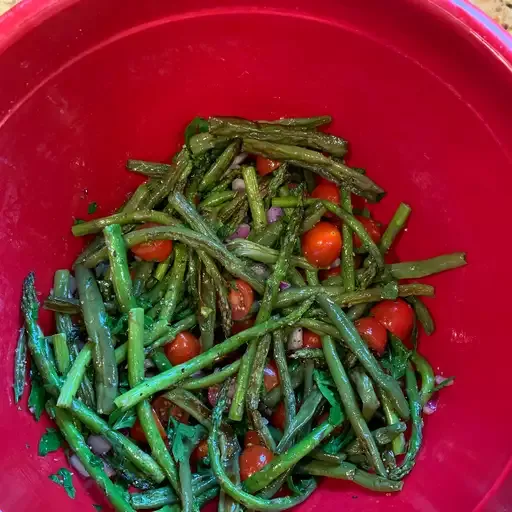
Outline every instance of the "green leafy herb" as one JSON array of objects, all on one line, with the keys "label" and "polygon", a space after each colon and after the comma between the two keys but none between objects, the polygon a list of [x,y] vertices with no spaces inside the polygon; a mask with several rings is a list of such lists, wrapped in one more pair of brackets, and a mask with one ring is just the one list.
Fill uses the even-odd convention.
[{"label": "green leafy herb", "polygon": [[398,380],[404,377],[408,362],[411,355],[411,351],[407,349],[400,339],[389,332],[390,345],[386,356],[381,359],[382,366],[388,370],[394,379]]},{"label": "green leafy herb", "polygon": [[28,407],[38,422],[44,409],[45,404],[46,400],[46,394],[43,386],[39,376],[36,372],[32,371],[31,380],[31,389],[28,401]]},{"label": "green leafy herb", "polygon": [[398,287],[398,283],[396,281],[392,281],[388,283],[382,288],[382,299],[396,300],[398,297],[399,291]]},{"label": "green leafy herb", "polygon": [[331,425],[336,426],[340,425],[344,420],[344,415],[341,408],[339,404],[337,404],[331,407],[328,420]]},{"label": "green leafy herb", "polygon": [[99,512],[100,512],[104,509],[103,508],[102,506],[97,504],[93,504],[93,507]]},{"label": "green leafy herb", "polygon": [[90,215],[95,213],[98,207],[97,203],[93,201],[94,202],[90,202],[88,206],[88,214]]},{"label": "green leafy herb", "polygon": [[47,428],[45,433],[41,438],[39,443],[38,452],[39,456],[45,456],[49,453],[54,452],[58,450],[62,444],[62,438],[59,432],[52,428]]},{"label": "green leafy herb", "polygon": [[339,402],[334,392],[329,388],[335,388],[335,385],[332,379],[326,372],[316,369],[315,368],[313,376],[319,390],[329,403],[333,407],[339,406]]},{"label": "green leafy herb", "polygon": [[174,427],[174,432],[172,446],[172,453],[177,462],[183,462],[187,460],[190,455],[191,448],[196,446],[200,440],[206,437],[207,433],[206,429],[201,425],[192,426],[181,423],[170,417]]},{"label": "green leafy herb", "polygon": [[188,147],[189,141],[191,137],[199,133],[208,132],[209,128],[208,122],[206,119],[199,117],[195,117],[189,124],[185,130],[185,142]]},{"label": "green leafy herb", "polygon": [[127,331],[128,321],[128,314],[124,314],[119,317],[115,318],[108,316],[107,321],[107,325],[110,329],[112,335],[114,336]]},{"label": "green leafy herb", "polygon": [[435,387],[434,388],[433,393],[437,392],[445,387],[449,386],[454,382],[455,378],[455,376],[452,376],[448,377],[442,382]]},{"label": "green leafy herb", "polygon": [[137,416],[133,409],[128,409],[127,411],[123,411],[119,409],[115,409],[110,415],[108,421],[109,425],[115,430],[118,430],[126,428],[131,428],[135,424]]},{"label": "green leafy herb", "polygon": [[137,307],[144,308],[142,309],[146,310],[150,309],[153,305],[151,301],[148,299],[140,296],[136,298]]},{"label": "green leafy herb", "polygon": [[65,468],[61,468],[56,473],[49,476],[50,480],[59,485],[63,487],[70,498],[74,499],[76,495],[76,491],[73,485],[72,478],[72,474],[69,470]]},{"label": "green leafy herb", "polygon": [[74,225],[77,225],[85,223],[85,220],[78,218],[74,218]]},{"label": "green leafy herb", "polygon": [[323,449],[326,453],[333,454],[333,455],[339,453],[343,446],[347,435],[343,434],[333,437],[324,445]]}]

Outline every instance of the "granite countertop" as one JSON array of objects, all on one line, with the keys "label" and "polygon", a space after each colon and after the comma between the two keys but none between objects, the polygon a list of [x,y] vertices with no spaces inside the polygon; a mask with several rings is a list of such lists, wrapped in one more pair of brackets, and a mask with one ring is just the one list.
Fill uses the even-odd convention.
[{"label": "granite countertop", "polygon": [[[512,33],[512,0],[472,0],[473,3],[484,11],[492,18],[502,25],[505,29]],[[21,0],[0,0],[0,15],[7,10],[20,1]]]}]

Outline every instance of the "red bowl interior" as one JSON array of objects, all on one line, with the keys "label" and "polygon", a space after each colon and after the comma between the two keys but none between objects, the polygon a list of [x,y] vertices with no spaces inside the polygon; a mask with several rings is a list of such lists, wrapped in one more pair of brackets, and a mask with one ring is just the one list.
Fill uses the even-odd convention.
[{"label": "red bowl interior", "polygon": [[[449,251],[466,250],[469,262],[466,268],[432,278],[438,296],[429,303],[438,325],[434,336],[421,339],[421,350],[441,373],[457,376],[456,384],[443,392],[438,412],[426,419],[424,448],[403,492],[393,496],[372,494],[343,481],[325,481],[301,510],[322,510],[439,511],[499,510],[498,504],[511,503],[509,472],[512,448],[508,371],[512,354],[506,326],[509,274],[507,257],[502,257],[512,176],[512,92],[511,39],[482,15],[462,2],[398,0],[383,2],[379,0],[267,0],[263,5],[253,0],[142,2],[138,0],[31,0],[21,4],[0,21],[0,265],[0,406],[0,511],[11,512],[38,510],[88,510],[102,498],[90,483],[80,484],[76,501],[69,501],[63,490],[47,480],[49,474],[65,463],[63,454],[38,458],[37,443],[48,421],[34,422],[23,401],[20,409],[13,404],[11,385],[21,283],[28,270],[36,270],[38,289],[47,294],[55,269],[69,266],[82,245],[70,235],[71,217],[85,217],[89,201],[98,202],[98,216],[110,213],[141,180],[123,169],[127,157],[164,161],[178,148],[186,122],[195,115],[225,114],[261,118],[333,114],[332,131],[351,141],[351,163],[362,167],[389,192],[375,216],[385,223],[401,199],[411,204],[414,213],[397,251],[405,259],[425,258]],[[50,333],[51,319],[44,317],[45,329]]]}]

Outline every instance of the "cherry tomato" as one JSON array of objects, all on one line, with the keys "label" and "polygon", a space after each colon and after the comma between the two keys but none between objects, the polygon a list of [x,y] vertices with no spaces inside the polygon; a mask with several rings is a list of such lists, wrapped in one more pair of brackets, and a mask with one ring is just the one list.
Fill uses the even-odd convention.
[{"label": "cherry tomato", "polygon": [[171,416],[181,423],[187,424],[189,419],[189,414],[185,411],[163,396],[160,396],[152,401],[152,407],[159,419],[162,424],[163,425],[167,426],[169,422]]},{"label": "cherry tomato", "polygon": [[307,348],[312,349],[322,348],[322,344],[321,339],[319,335],[313,332],[306,329],[304,329],[303,334],[303,348]]},{"label": "cherry tomato", "polygon": [[231,331],[232,335],[234,335],[247,329],[254,326],[255,322],[255,317],[250,317],[246,319],[238,322],[234,322],[232,326]]},{"label": "cherry tomato", "polygon": [[273,456],[272,452],[263,446],[255,445],[251,445],[244,449],[239,458],[240,472],[241,481],[244,481],[252,475],[260,470],[272,460]]},{"label": "cherry tomato", "polygon": [[272,160],[259,155],[256,155],[256,168],[258,172],[262,177],[272,172],[277,169],[280,165],[279,161]]},{"label": "cherry tomato", "polygon": [[[330,201],[338,205],[340,204],[340,199],[341,197],[339,188],[336,184],[327,180],[325,180],[318,184],[311,194],[311,197]],[[333,218],[338,217],[331,212],[326,212],[325,217],[329,218]]]},{"label": "cherry tomato", "polygon": [[264,445],[257,431],[254,431],[250,430],[248,431],[247,431],[244,437],[244,446],[247,447],[253,445],[258,445],[262,446]]},{"label": "cherry tomato", "polygon": [[[364,228],[371,238],[375,243],[379,243],[381,238],[381,234],[379,225],[372,219],[362,216],[355,216],[360,221]],[[354,233],[354,246],[359,249],[362,245],[360,238]]]},{"label": "cherry tomato", "polygon": [[336,266],[336,267],[325,269],[320,270],[318,275],[320,280],[323,281],[329,278],[330,277],[337,276],[341,275],[341,266]]},{"label": "cherry tomato", "polygon": [[207,457],[208,455],[208,445],[207,440],[201,440],[194,450],[191,455],[191,459],[196,462],[201,460]]},{"label": "cherry tomato", "polygon": [[164,348],[167,357],[173,366],[181,364],[199,355],[201,351],[201,346],[199,340],[194,335],[187,331],[183,331],[177,335],[175,339],[171,342],[166,344]]},{"label": "cherry tomato", "polygon": [[285,427],[285,410],[284,403],[280,402],[276,407],[270,419],[271,424],[275,427],[283,431],[284,431]]},{"label": "cherry tomato", "polygon": [[384,327],[400,339],[405,340],[408,338],[412,330],[414,319],[414,314],[410,305],[402,299],[395,300],[385,300],[379,303],[372,308],[371,313]]},{"label": "cherry tomato", "polygon": [[[172,251],[172,240],[155,240],[150,242],[146,242],[136,245],[131,248],[132,252],[141,259],[147,261],[151,261],[162,262],[168,258]],[[157,226],[159,224],[149,223],[141,226],[139,229],[143,229]]]},{"label": "cherry tomato", "polygon": [[336,226],[328,222],[321,221],[315,225],[312,229],[306,232],[302,237],[302,252],[310,264],[320,267],[329,267],[340,255],[342,244],[342,238],[340,232]]},{"label": "cherry tomato", "polygon": [[374,317],[366,317],[360,319],[355,322],[355,326],[362,338],[370,348],[380,355],[384,353],[387,343],[387,332],[383,325]]},{"label": "cherry tomato", "polygon": [[229,300],[232,311],[232,320],[237,321],[243,319],[249,312],[254,301],[254,293],[252,287],[244,281],[237,278],[232,285],[229,294]]},{"label": "cherry tomato", "polygon": [[269,361],[264,369],[264,385],[267,392],[269,392],[273,389],[279,385],[280,381],[276,364],[274,361]]},{"label": "cherry tomato", "polygon": [[[139,420],[137,419],[135,423],[130,430],[130,435],[135,441],[143,443],[147,443],[147,441]],[[159,432],[164,441],[167,437],[166,432],[162,425],[161,421],[157,415],[153,409],[153,416]]]}]

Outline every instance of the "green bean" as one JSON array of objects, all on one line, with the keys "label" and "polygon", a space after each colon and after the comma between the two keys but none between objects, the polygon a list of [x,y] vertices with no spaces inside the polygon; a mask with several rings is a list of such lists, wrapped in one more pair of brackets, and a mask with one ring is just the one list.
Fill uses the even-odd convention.
[{"label": "green bean", "polygon": [[260,141],[267,141],[276,143],[310,147],[319,151],[331,153],[336,156],[342,157],[346,154],[348,145],[346,141],[333,135],[318,131],[310,130],[297,129],[291,126],[253,122],[243,119],[226,117],[222,118],[209,118],[210,133],[218,136],[239,137],[246,139],[254,139]]},{"label": "green bean", "polygon": [[200,299],[199,288],[200,279],[202,268],[201,263],[197,254],[190,246],[188,249],[188,272],[186,280],[188,294],[190,298],[190,304],[193,309],[197,311]]},{"label": "green bean", "polygon": [[208,430],[211,430],[211,410],[203,404],[200,399],[189,391],[188,391],[178,387],[166,392],[163,396],[177,405],[186,412],[190,414],[195,420]]},{"label": "green bean", "polygon": [[[161,436],[154,418],[152,408],[148,400],[143,400],[137,404],[136,410],[139,421],[145,436],[151,449],[152,455],[162,468],[164,473],[174,489],[179,493],[178,475],[176,467],[172,458]],[[132,389],[144,381],[144,311],[141,307],[129,310],[128,321],[128,380]]]},{"label": "green bean", "polygon": [[170,370],[145,381],[134,388],[118,397],[115,402],[118,408],[125,410],[131,407],[140,401],[159,391],[167,388],[177,383],[196,372],[214,363],[218,358],[228,354],[237,349],[253,338],[260,337],[272,331],[286,327],[293,326],[304,313],[304,308],[298,308],[293,314],[281,319],[273,318],[266,322],[243,331],[214,346],[210,349],[196,357],[184,363],[174,367]]},{"label": "green bean", "polygon": [[15,399],[15,403],[19,402],[23,394],[25,386],[27,362],[27,347],[26,332],[24,326],[20,329],[16,347],[14,363],[14,382],[13,386]]},{"label": "green bean", "polygon": [[[355,273],[353,247],[353,236],[352,231],[349,225],[343,222],[342,231],[343,241],[341,263],[343,271],[342,275],[343,283],[346,291],[350,292],[355,290]],[[344,211],[352,215],[352,208],[351,195],[348,191],[343,189],[341,192],[341,205]]]},{"label": "green bean", "polygon": [[79,301],[73,298],[65,298],[61,297],[49,296],[44,300],[43,304],[43,308],[47,310],[52,311],[58,314],[72,315],[81,313]]},{"label": "green bean", "polygon": [[235,198],[237,192],[231,190],[219,191],[221,192],[210,193],[198,206],[199,210],[203,210],[203,209],[216,207],[221,205]]},{"label": "green bean", "polygon": [[350,377],[355,386],[357,392],[361,400],[362,406],[362,415],[366,422],[369,422],[373,417],[375,413],[379,408],[380,404],[372,384],[371,380],[365,372],[361,368],[357,367],[350,372]]},{"label": "green bean", "polygon": [[220,370],[203,377],[184,380],[180,385],[183,389],[190,390],[195,390],[207,388],[224,382],[224,381],[233,376],[237,373],[241,363],[240,358]]},{"label": "green bean", "polygon": [[359,408],[354,391],[352,387],[347,373],[337,353],[335,345],[331,337],[326,335],[322,337],[322,343],[327,363],[332,377],[335,383],[343,405],[351,425],[357,436],[363,444],[368,455],[369,461],[376,472],[382,476],[386,476],[387,474],[382,462],[379,452]]},{"label": "green bean", "polygon": [[172,366],[169,360],[161,349],[152,351],[151,358],[159,371],[162,372],[166,371],[172,368]]},{"label": "green bean", "polygon": [[120,484],[119,480],[123,481],[121,485],[126,484],[140,490],[148,490],[156,488],[154,483],[139,473],[135,466],[125,459],[120,457],[115,454],[111,454],[107,453],[102,455],[101,457],[108,465],[111,468],[116,472],[116,479]]},{"label": "green bean", "polygon": [[428,361],[418,353],[415,350],[411,355],[411,359],[415,367],[421,378],[421,383],[420,396],[422,407],[429,401],[434,391],[435,385],[436,385],[434,372]]},{"label": "green bean", "polygon": [[225,407],[227,391],[224,387],[221,391],[218,401],[213,413],[213,426],[212,431],[208,439],[209,455],[213,472],[218,480],[222,490],[244,506],[248,508],[260,510],[283,510],[297,505],[304,501],[314,491],[316,484],[312,480],[306,487],[303,494],[295,497],[277,498],[272,500],[268,500],[257,497],[247,493],[242,490],[230,480],[224,469],[220,453],[218,438],[220,426],[222,421],[222,412]]},{"label": "green bean", "polygon": [[316,201],[307,208],[301,230],[301,234],[305,233],[314,227],[321,219],[325,214],[326,210],[322,203]]},{"label": "green bean", "polygon": [[364,316],[369,306],[369,303],[361,303],[350,307],[346,314],[348,319],[353,322]]},{"label": "green bean", "polygon": [[434,321],[427,307],[421,299],[417,297],[410,297],[406,300],[412,305],[417,319],[421,324],[424,330],[427,335],[431,335],[435,330],[435,326]]},{"label": "green bean", "polygon": [[229,139],[225,137],[217,137],[209,133],[199,133],[192,136],[189,140],[189,144],[190,150],[194,156],[200,155],[204,153],[209,150],[227,145]]},{"label": "green bean", "polygon": [[230,221],[240,210],[244,211],[248,206],[248,202],[246,194],[243,192],[237,192],[233,200],[227,203],[218,211],[217,218],[217,222],[219,223],[219,227],[217,228],[217,232],[222,229],[223,225]]},{"label": "green bean", "polygon": [[117,211],[117,213],[127,213],[143,209],[147,199],[151,192],[155,184],[154,180],[150,179],[140,185],[139,185],[127,200]]},{"label": "green bean", "polygon": [[50,414],[55,420],[60,431],[67,442],[70,448],[78,457],[89,475],[98,485],[104,492],[115,509],[120,512],[133,512],[133,509],[115,484],[110,479],[105,472],[101,460],[92,453],[79,430],[75,426],[71,418],[66,411],[53,407],[51,404],[48,409]]},{"label": "green bean", "polygon": [[270,224],[269,224],[262,230],[258,232],[252,230],[249,235],[248,240],[262,246],[270,248],[274,246],[278,241],[282,234],[286,226],[286,221],[285,217],[282,217],[275,222]]},{"label": "green bean", "polygon": [[[380,399],[383,409],[387,424],[389,426],[399,423],[399,418],[395,411],[391,402],[387,395],[381,390],[379,390],[379,395]],[[404,434],[400,434],[392,440],[392,450],[395,455],[400,455],[405,453],[406,447],[406,443]]]},{"label": "green bean", "polygon": [[[232,253],[239,257],[245,257],[266,264],[275,264],[279,256],[279,251],[264,246],[244,239],[236,239],[228,242],[226,246]],[[291,256],[290,261],[290,265],[308,270],[314,270],[316,267],[307,262],[307,260],[303,257],[295,256]]]},{"label": "green bean", "polygon": [[454,269],[466,265],[466,257],[465,253],[452,253],[425,260],[395,263],[388,266],[391,277],[398,280],[403,279],[417,279],[425,277],[448,270]]},{"label": "green bean", "polygon": [[91,362],[94,349],[94,345],[92,342],[88,342],[82,349],[76,358],[67,375],[59,395],[57,403],[57,407],[69,408],[78,390],[85,375],[87,366]]},{"label": "green bean", "polygon": [[276,120],[270,121],[257,121],[258,123],[263,124],[277,125],[288,126],[296,128],[309,129],[313,129],[317,127],[331,123],[332,119],[328,114],[323,116],[317,116],[305,118],[284,118]]},{"label": "green bean", "polygon": [[84,321],[90,340],[94,343],[93,362],[95,369],[95,378],[97,405],[98,412],[102,414],[109,414],[114,408],[114,399],[117,394],[118,374],[113,342],[111,334],[107,324],[107,316],[100,292],[94,276],[90,270],[81,265],[77,265],[75,271],[78,293],[83,313]]},{"label": "green bean", "polygon": [[366,176],[336,160],[324,156],[322,153],[315,151],[290,145],[260,141],[248,138],[244,138],[243,143],[243,150],[253,154],[258,154],[268,158],[280,160],[287,160],[294,165],[305,167],[342,186],[355,193],[364,197],[373,202],[380,200],[384,196],[384,191]]},{"label": "green bean", "polygon": [[405,376],[407,394],[410,406],[412,425],[407,451],[403,460],[402,464],[390,473],[390,479],[399,480],[405,477],[412,470],[415,464],[417,456],[421,447],[423,435],[422,433],[423,427],[423,420],[421,414],[423,406],[417,384],[416,375],[411,364],[409,363]]},{"label": "green bean", "polygon": [[201,278],[199,282],[199,310],[198,321],[201,334],[200,339],[202,352],[213,347],[215,334],[214,334],[216,314],[216,299],[215,288],[211,277],[203,270],[201,274]]},{"label": "green bean", "polygon": [[240,152],[241,142],[237,140],[228,145],[226,148],[203,177],[198,189],[201,192],[207,191],[212,189],[222,176],[226,172],[236,156]]},{"label": "green bean", "polygon": [[173,248],[174,254],[174,262],[171,271],[171,276],[166,293],[162,301],[162,307],[159,316],[159,320],[166,320],[170,322],[175,311],[180,296],[182,292],[186,268],[188,259],[187,248],[182,244],[175,244]]},{"label": "green bean", "polygon": [[288,178],[288,164],[285,162],[279,166],[277,170],[273,173],[271,178],[269,182],[269,190],[264,202],[265,210],[268,210],[271,206],[271,202],[273,198],[277,195],[280,188],[284,185]]},{"label": "green bean", "polygon": [[289,267],[286,278],[292,285],[292,286],[300,288],[306,287],[306,283],[301,273],[294,267]]},{"label": "green bean", "polygon": [[[385,427],[382,427],[371,432],[371,433],[377,444],[383,446],[390,443],[398,436],[406,431],[407,425],[401,421]],[[346,453],[350,455],[360,454],[364,454],[364,448],[360,440],[356,439],[345,449]]]},{"label": "green bean", "polygon": [[379,248],[384,255],[387,252],[393,243],[399,233],[404,227],[411,212],[410,206],[401,202],[382,236],[379,244]]},{"label": "green bean", "polygon": [[[276,451],[277,455],[283,453],[289,445],[295,435],[309,422],[310,422],[323,399],[323,395],[316,389],[312,389],[310,394],[304,394],[304,402],[296,416],[293,417],[285,430],[284,434],[277,447]],[[293,387],[291,381],[289,385]]]},{"label": "green bean", "polygon": [[105,227],[113,225],[126,225],[144,223],[152,223],[164,225],[177,225],[177,220],[162,212],[150,210],[137,211],[118,213],[102,218],[95,219],[90,221],[74,225],[72,228],[73,235],[77,237],[101,232]]},{"label": "green bean", "polygon": [[292,359],[303,361],[312,361],[318,363],[322,362],[325,358],[322,350],[321,349],[308,348],[298,349],[294,351],[288,356]]},{"label": "green bean", "polygon": [[317,427],[309,434],[284,453],[273,458],[268,464],[244,481],[244,488],[252,493],[259,491],[268,485],[285,471],[291,468],[302,459],[305,457],[333,432],[336,427],[330,421],[326,421]]},{"label": "green bean", "polygon": [[[174,254],[172,253],[163,261],[158,263],[158,264],[154,272],[154,279],[158,281],[162,281],[167,274],[168,270],[170,266],[173,261]],[[153,267],[153,265],[151,265],[151,270]],[[150,262],[145,262],[148,263],[152,263]],[[135,287],[135,282],[134,285]]]},{"label": "green bean", "polygon": [[408,419],[409,413],[407,402],[398,383],[390,376],[384,373],[384,372],[366,344],[361,339],[353,323],[348,320],[344,312],[331,299],[324,295],[319,295],[317,298],[318,303],[324,310],[331,321],[339,331],[345,343],[348,347],[357,357],[361,364],[369,375],[379,386],[385,390],[392,402],[394,407],[403,419]]},{"label": "green bean", "polygon": [[172,172],[172,166],[169,164],[152,162],[141,160],[129,159],[126,164],[126,168],[131,171],[150,177],[158,179],[163,179],[166,174]]},{"label": "green bean", "polygon": [[122,312],[127,313],[131,308],[135,307],[135,299],[133,294],[132,283],[127,261],[127,255],[121,228],[117,223],[106,227],[103,231],[109,256],[110,263],[111,275],[117,300]]},{"label": "green bean", "polygon": [[343,453],[335,455],[328,453],[324,451],[320,448],[317,448],[310,453],[310,457],[318,461],[326,462],[330,464],[338,465],[345,461],[346,455]]},{"label": "green bean", "polygon": [[152,286],[149,290],[142,294],[142,299],[153,305],[157,304],[163,297],[168,287],[169,282],[171,277],[169,272],[164,276],[163,280],[158,282]]},{"label": "green bean", "polygon": [[[266,408],[272,409],[275,408],[282,398],[282,390],[281,386],[278,386],[265,395],[262,400]],[[294,390],[298,388],[302,384],[304,380],[304,365],[298,364],[290,369],[290,373],[291,383]]]},{"label": "green bean", "polygon": [[135,269],[135,273],[132,285],[133,295],[138,298],[144,291],[146,284],[151,277],[153,272],[154,263],[149,261],[141,261],[137,263]]},{"label": "green bean", "polygon": [[257,177],[255,168],[251,166],[244,166],[242,169],[242,174],[245,184],[245,188],[252,216],[253,226],[254,231],[258,232],[265,228],[267,221],[266,214],[261,196],[260,194]]},{"label": "green bean", "polygon": [[352,481],[358,485],[373,491],[386,493],[391,492],[397,492],[403,489],[403,482],[396,482],[383,477],[359,469],[354,465],[347,462],[343,462],[337,466],[323,462],[312,461],[306,464],[300,464],[299,469],[300,473],[318,476],[322,476]]}]

